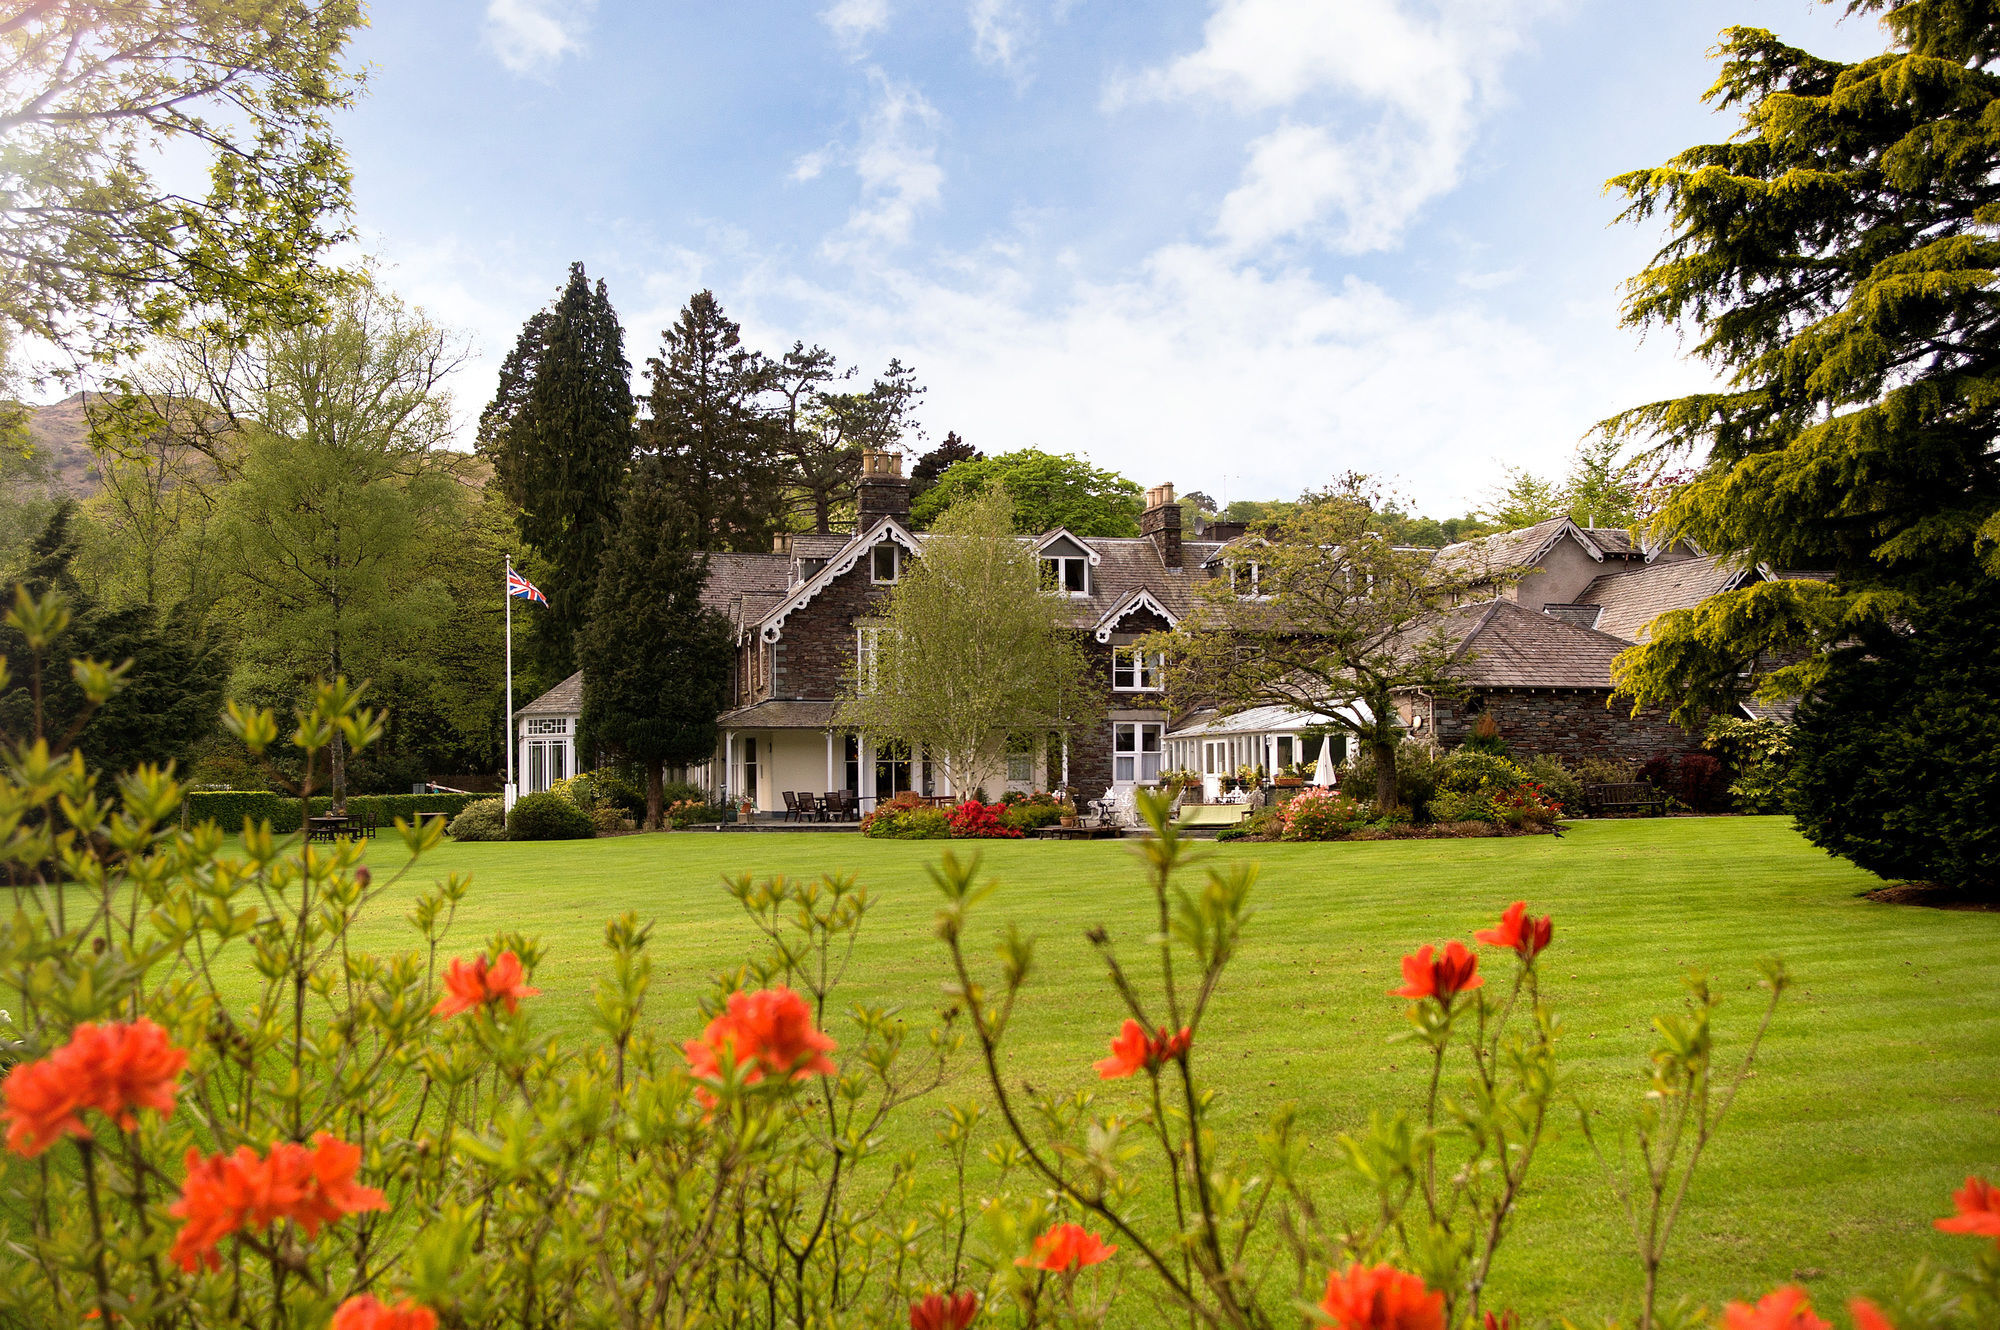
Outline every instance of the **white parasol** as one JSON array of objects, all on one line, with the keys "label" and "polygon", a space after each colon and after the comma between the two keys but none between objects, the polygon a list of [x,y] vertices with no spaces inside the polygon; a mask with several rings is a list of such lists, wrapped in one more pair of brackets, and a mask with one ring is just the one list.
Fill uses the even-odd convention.
[{"label": "white parasol", "polygon": [[1332,753],[1333,745],[1331,737],[1322,737],[1320,752],[1311,784],[1323,787],[1332,788],[1336,783],[1336,773]]}]

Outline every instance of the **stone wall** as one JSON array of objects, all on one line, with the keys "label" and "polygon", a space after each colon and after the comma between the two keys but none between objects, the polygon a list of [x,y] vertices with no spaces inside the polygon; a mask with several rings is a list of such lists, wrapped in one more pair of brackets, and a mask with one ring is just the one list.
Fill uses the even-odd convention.
[{"label": "stone wall", "polygon": [[1491,713],[1512,753],[1522,756],[1552,754],[1568,764],[1591,756],[1638,764],[1661,754],[1698,751],[1699,740],[1671,722],[1663,711],[1648,709],[1633,718],[1625,701],[1607,707],[1608,689],[1481,689],[1464,699],[1429,698],[1427,731],[1437,745],[1450,750],[1466,742],[1482,711]]},{"label": "stone wall", "polygon": [[[759,694],[766,697],[830,700],[838,697],[854,666],[857,624],[880,616],[890,587],[871,582],[870,559],[865,553],[851,569],[837,577],[805,606],[794,612],[785,620],[781,635],[783,669],[774,691]],[[768,654],[771,648],[760,643],[760,650]]]}]

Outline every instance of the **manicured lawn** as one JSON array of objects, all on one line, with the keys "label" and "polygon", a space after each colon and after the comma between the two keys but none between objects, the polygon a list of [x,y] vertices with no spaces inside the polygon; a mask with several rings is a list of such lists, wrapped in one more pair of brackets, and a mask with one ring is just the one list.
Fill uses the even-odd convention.
[{"label": "manicured lawn", "polygon": [[[1362,1125],[1371,1107],[1416,1106],[1423,1082],[1413,1048],[1387,1040],[1403,1026],[1402,1002],[1388,996],[1403,951],[1485,926],[1508,900],[1523,896],[1557,918],[1547,988],[1568,1019],[1562,1058],[1574,1095],[1623,1124],[1641,1092],[1652,1015],[1678,1004],[1684,968],[1702,963],[1731,1000],[1720,1015],[1720,1057],[1731,1059],[1757,1016],[1756,958],[1781,954],[1800,981],[1782,1008],[1758,1071],[1695,1188],[1664,1288],[1716,1303],[1797,1277],[1808,1280],[1823,1311],[1928,1252],[1963,1257],[1970,1251],[1929,1226],[1968,1171],[2000,1169],[2000,915],[1881,906],[1860,897],[1876,880],[1805,845],[1781,819],[1641,820],[1575,825],[1563,839],[1214,847],[1220,858],[1261,860],[1255,918],[1200,1045],[1209,1074],[1224,1089],[1224,1128],[1247,1132],[1280,1100],[1299,1100],[1332,1195],[1359,1197],[1335,1171],[1333,1133]],[[629,908],[656,920],[654,1015],[676,1039],[695,1032],[694,995],[756,946],[755,933],[717,882],[722,872],[857,872],[876,897],[850,972],[849,997],[901,1004],[919,1022],[939,1004],[944,954],[930,932],[937,894],[923,872],[941,847],[828,834],[770,836],[678,834],[538,845],[448,844],[417,866],[424,879],[458,869],[475,877],[456,937],[468,953],[492,930],[515,927],[546,939],[539,1018],[583,1035],[605,918]],[[1120,1015],[1082,932],[1102,923],[1132,956],[1146,931],[1143,891],[1120,844],[1000,843],[986,847],[986,866],[1004,884],[985,906],[978,946],[1009,918],[1040,937],[1039,968],[1011,1035],[1012,1075],[1042,1085],[1085,1085]],[[1628,1308],[1637,1265],[1569,1111],[1539,1164],[1488,1304],[1595,1319]],[[363,935],[384,948],[407,936],[398,905],[386,902]],[[911,1146],[929,1142],[931,1121],[913,1104],[896,1131]],[[391,837],[371,850],[378,872],[402,858]],[[948,1095],[980,1093],[969,1058]]]}]

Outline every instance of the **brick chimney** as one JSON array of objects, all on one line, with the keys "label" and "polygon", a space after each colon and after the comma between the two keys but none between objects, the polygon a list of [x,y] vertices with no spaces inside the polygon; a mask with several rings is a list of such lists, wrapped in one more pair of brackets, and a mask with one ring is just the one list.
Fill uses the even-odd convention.
[{"label": "brick chimney", "polygon": [[861,473],[857,485],[857,534],[871,526],[880,517],[891,516],[906,522],[910,509],[910,480],[902,475],[902,456],[898,452],[869,450],[863,452]]},{"label": "brick chimney", "polygon": [[1140,520],[1141,534],[1152,539],[1166,568],[1178,570],[1183,566],[1182,545],[1182,512],[1176,500],[1174,485],[1167,483],[1150,488],[1146,493],[1145,507]]}]

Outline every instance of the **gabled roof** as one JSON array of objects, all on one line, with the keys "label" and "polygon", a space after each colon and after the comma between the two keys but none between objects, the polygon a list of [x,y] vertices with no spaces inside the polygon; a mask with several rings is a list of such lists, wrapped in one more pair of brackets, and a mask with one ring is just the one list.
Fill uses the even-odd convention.
[{"label": "gabled roof", "polygon": [[865,552],[886,539],[893,541],[913,554],[921,555],[920,540],[892,516],[885,515],[864,531],[851,538],[813,577],[785,596],[761,618],[758,629],[765,642],[778,642],[786,618],[809,603],[837,578],[852,569]]},{"label": "gabled roof", "polygon": [[[1166,738],[1177,739],[1252,733],[1275,733],[1300,730],[1328,724],[1328,716],[1291,706],[1271,704],[1227,714],[1209,707],[1192,713],[1182,720],[1179,726],[1168,731]],[[1366,705],[1357,701],[1342,704],[1331,709],[1353,717],[1365,724],[1372,716]]]},{"label": "gabled roof", "polygon": [[1472,687],[1529,687],[1610,689],[1612,661],[1632,644],[1608,633],[1571,624],[1502,598],[1483,605],[1465,606],[1453,611],[1442,626],[1453,660],[1461,663],[1460,681]]},{"label": "gabled roof", "polygon": [[1170,627],[1177,626],[1180,618],[1156,599],[1143,585],[1134,589],[1125,596],[1094,625],[1093,632],[1099,642],[1108,642],[1119,623],[1131,614],[1143,610],[1149,611],[1165,619]]},{"label": "gabled roof", "polygon": [[1585,531],[1565,516],[1527,527],[1455,543],[1437,551],[1432,562],[1444,571],[1475,579],[1517,568],[1534,565],[1567,536],[1574,539],[1594,560],[1602,562],[1606,553]]},{"label": "gabled roof", "polygon": [[1722,556],[1708,555],[1676,562],[1656,564],[1598,576],[1577,596],[1577,603],[1600,606],[1601,611],[1596,626],[1602,631],[1633,642],[1645,640],[1648,624],[1659,615],[1673,609],[1692,608],[1712,596],[1765,576],[1760,570]]},{"label": "gabled roof", "polygon": [[1072,544],[1086,553],[1089,564],[1095,568],[1101,561],[1101,556],[1092,546],[1091,542],[1060,527],[1044,533],[1035,538],[1031,548],[1035,554],[1039,555],[1059,539],[1066,539]]},{"label": "gabled roof", "polygon": [[535,716],[568,716],[581,715],[583,676],[579,670],[537,698],[516,710],[516,717]]}]

